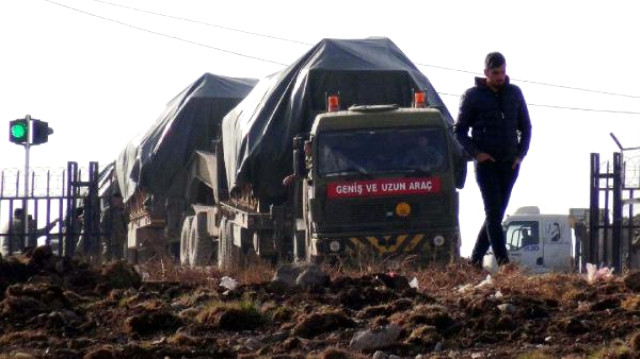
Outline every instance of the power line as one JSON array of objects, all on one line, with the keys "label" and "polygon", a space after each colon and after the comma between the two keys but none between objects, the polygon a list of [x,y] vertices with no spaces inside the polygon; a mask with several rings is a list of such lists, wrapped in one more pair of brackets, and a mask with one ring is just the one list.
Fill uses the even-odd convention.
[{"label": "power line", "polygon": [[[282,37],[273,36],[261,33],[247,31],[239,29],[219,25],[207,22],[180,17],[123,5],[102,0],[91,0],[91,1],[140,12],[173,19],[193,23],[217,28],[229,31],[242,33],[255,36],[273,39],[281,41],[304,45],[312,46],[314,44],[306,42]],[[532,84],[566,89],[571,90],[600,94],[604,95],[640,99],[640,96],[619,93],[607,91],[596,90],[578,87],[556,84],[542,82],[523,79],[515,79],[514,77],[513,81]],[[433,68],[476,75],[483,75],[477,72],[435,65],[420,63],[415,64],[420,66]]]},{"label": "power line", "polygon": [[[589,108],[573,107],[552,105],[538,104],[531,103],[527,103],[527,106],[548,108],[557,109],[579,111],[591,112],[606,113],[616,114],[633,115],[640,115],[640,112],[630,111],[625,111],[605,109],[597,109]],[[454,94],[442,92],[438,92],[439,95],[444,96],[455,97],[459,98],[462,96]]]},{"label": "power line", "polygon": [[[612,96],[640,99],[640,96],[604,91],[583,88],[542,82],[520,79],[513,78],[512,80],[518,82],[528,83],[545,86],[561,88],[571,90],[594,93]],[[440,66],[419,63],[415,63],[420,66],[435,68],[444,70],[464,73],[476,75],[483,75],[482,73],[476,72]]]},{"label": "power line", "polygon": [[229,31],[242,33],[250,35],[283,41],[293,43],[304,45],[313,45],[313,44],[301,41],[253,32],[243,30],[215,24],[207,22],[185,18],[151,11],[142,9],[119,4],[101,0],[90,0],[92,1],[113,6],[140,12],[168,18],[197,24],[221,29]]},{"label": "power line", "polygon": [[[148,33],[165,37],[210,49],[264,62],[275,64],[283,66],[287,66],[287,64],[255,56],[243,54],[238,52],[228,50],[189,40],[179,37],[158,32],[109,18],[92,13],[50,0],[42,0],[80,13],[88,15],[107,21]],[[611,110],[605,109],[595,109],[571,107],[537,104],[527,104],[530,106],[542,107],[558,109],[582,111],[619,114],[634,115],[640,115],[640,112]],[[439,92],[440,95],[446,96],[461,97],[459,95],[441,92]],[[440,67],[439,68],[468,73],[474,73],[469,71]],[[431,65],[417,64],[424,66],[429,66]],[[91,0],[95,2],[100,0]]]},{"label": "power line", "polygon": [[167,34],[158,32],[113,19],[102,16],[63,4],[50,0],[42,0],[80,13],[88,15],[107,21],[148,33],[169,38],[202,47],[207,48],[226,53],[242,57],[260,61],[284,66],[288,66],[286,64],[279,62],[255,56],[243,54],[241,53],[212,46],[202,43]]}]

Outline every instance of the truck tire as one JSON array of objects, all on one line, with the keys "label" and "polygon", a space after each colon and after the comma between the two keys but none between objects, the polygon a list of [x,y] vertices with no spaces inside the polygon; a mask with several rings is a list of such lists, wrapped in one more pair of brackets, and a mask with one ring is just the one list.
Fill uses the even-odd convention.
[{"label": "truck tire", "polygon": [[241,269],[242,265],[242,249],[233,244],[233,235],[232,224],[226,218],[222,218],[220,225],[219,252],[218,255],[218,268],[227,271],[231,271]]},{"label": "truck tire", "polygon": [[306,233],[308,231],[304,230],[300,231],[294,228],[293,239],[293,257],[294,262],[301,262],[306,261],[307,256],[306,251],[307,253],[306,242],[307,242]]},{"label": "truck tire", "polygon": [[219,238],[218,245],[218,268],[221,270],[227,270],[229,259],[228,260],[229,254],[228,247],[229,235],[227,227],[227,218],[222,218],[220,222]]},{"label": "truck tire", "polygon": [[180,265],[190,265],[190,253],[189,242],[192,223],[194,216],[187,216],[184,220],[181,232],[180,241]]},{"label": "truck tire", "polygon": [[209,265],[214,252],[214,248],[212,239],[209,235],[207,229],[207,212],[198,212],[195,216],[192,222],[191,227],[189,244],[190,254],[189,258],[191,267],[204,266]]}]

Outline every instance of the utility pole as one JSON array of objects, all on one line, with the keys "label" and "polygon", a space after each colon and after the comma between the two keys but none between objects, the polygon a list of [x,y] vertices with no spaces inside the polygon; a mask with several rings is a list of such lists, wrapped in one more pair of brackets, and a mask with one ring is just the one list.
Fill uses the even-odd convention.
[{"label": "utility pole", "polygon": [[27,198],[29,191],[29,180],[30,158],[30,150],[31,144],[29,138],[30,134],[31,136],[32,121],[31,117],[28,113],[25,117],[27,128],[27,139],[24,143],[25,153],[24,185],[23,211],[24,235],[25,233],[24,244],[26,246],[28,246],[31,237],[29,231],[30,227],[29,223],[28,202]]}]

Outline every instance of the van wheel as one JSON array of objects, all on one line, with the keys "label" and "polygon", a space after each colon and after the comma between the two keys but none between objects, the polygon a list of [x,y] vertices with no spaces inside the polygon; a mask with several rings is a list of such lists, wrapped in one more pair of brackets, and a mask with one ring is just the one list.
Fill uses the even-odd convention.
[{"label": "van wheel", "polygon": [[201,212],[196,214],[192,222],[191,226],[189,246],[190,252],[190,266],[192,267],[209,265],[214,252],[214,247],[213,242],[208,233],[207,228],[207,212]]},{"label": "van wheel", "polygon": [[194,216],[187,216],[184,220],[181,232],[180,241],[180,265],[190,265],[190,236],[192,223]]}]

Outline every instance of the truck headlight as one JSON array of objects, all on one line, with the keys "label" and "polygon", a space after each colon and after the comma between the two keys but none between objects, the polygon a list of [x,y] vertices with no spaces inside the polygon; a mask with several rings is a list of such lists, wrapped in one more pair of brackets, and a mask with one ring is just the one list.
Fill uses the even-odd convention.
[{"label": "truck headlight", "polygon": [[445,239],[442,235],[438,235],[433,238],[433,242],[436,246],[440,246],[444,245],[445,241]]},{"label": "truck headlight", "polygon": [[330,242],[329,247],[332,252],[336,252],[340,250],[340,242],[336,240],[334,240]]}]

